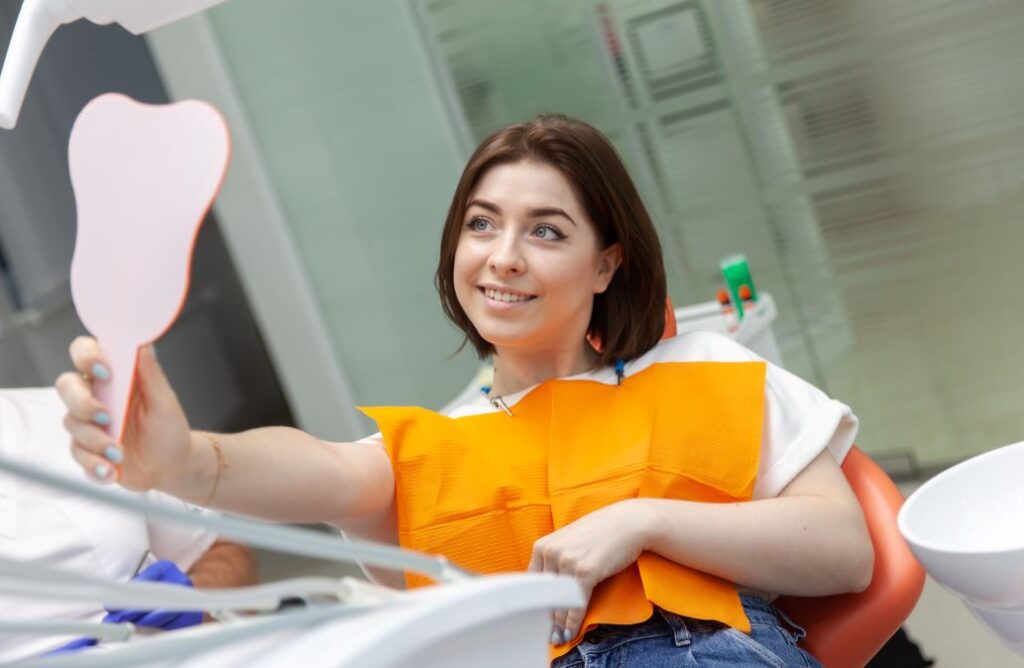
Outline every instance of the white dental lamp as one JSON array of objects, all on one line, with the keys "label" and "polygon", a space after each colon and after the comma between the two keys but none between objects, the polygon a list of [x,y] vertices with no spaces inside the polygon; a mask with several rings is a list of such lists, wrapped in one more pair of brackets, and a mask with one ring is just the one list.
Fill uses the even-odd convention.
[{"label": "white dental lamp", "polygon": [[199,12],[220,3],[225,0],[25,0],[16,24],[0,77],[0,128],[13,129],[16,125],[27,88],[39,58],[51,35],[62,25],[84,18],[98,24],[118,23],[134,34],[139,35]]}]

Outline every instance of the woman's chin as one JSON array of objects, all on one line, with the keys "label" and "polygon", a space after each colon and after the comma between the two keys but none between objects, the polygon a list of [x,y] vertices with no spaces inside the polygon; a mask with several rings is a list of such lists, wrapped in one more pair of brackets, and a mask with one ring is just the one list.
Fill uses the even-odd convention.
[{"label": "woman's chin", "polygon": [[490,344],[496,349],[507,348],[518,348],[524,346],[524,341],[520,337],[504,335],[490,334],[485,334],[481,333],[482,338]]},{"label": "woman's chin", "polygon": [[580,333],[569,340],[564,333],[577,330],[575,323],[561,323],[556,324],[546,323],[542,327],[526,323],[496,322],[486,319],[482,322],[474,322],[474,326],[478,334],[496,350],[503,349],[523,351],[534,349],[538,351],[543,350],[571,348],[576,342],[585,340],[585,331],[580,327]]},{"label": "woman's chin", "polygon": [[530,332],[497,327],[499,328],[476,328],[482,338],[496,348],[518,348],[529,346],[531,341],[535,340],[537,337]]}]

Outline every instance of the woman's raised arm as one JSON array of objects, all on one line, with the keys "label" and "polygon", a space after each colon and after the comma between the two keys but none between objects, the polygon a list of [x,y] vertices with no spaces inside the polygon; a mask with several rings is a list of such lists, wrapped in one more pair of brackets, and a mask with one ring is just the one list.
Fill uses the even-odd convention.
[{"label": "woman's raised arm", "polygon": [[117,444],[101,427],[110,420],[106,408],[93,396],[91,382],[102,382],[109,373],[94,339],[80,336],[69,348],[76,372],[61,374],[55,385],[68,410],[64,423],[72,438],[72,455],[92,480],[108,483],[116,482],[135,490],[159,489],[192,503],[275,521],[340,523],[383,513],[391,506],[394,482],[389,460],[383,448],[373,444],[325,442],[294,428],[267,427],[230,435],[191,431],[177,398],[149,346],[140,351],[137,379],[122,442]]}]

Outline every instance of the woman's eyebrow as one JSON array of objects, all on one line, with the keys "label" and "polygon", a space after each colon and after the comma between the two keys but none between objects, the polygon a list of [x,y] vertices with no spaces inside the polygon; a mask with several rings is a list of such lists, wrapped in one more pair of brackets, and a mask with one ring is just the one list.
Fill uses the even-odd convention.
[{"label": "woman's eyebrow", "polygon": [[501,209],[495,204],[488,201],[474,198],[467,202],[467,209],[473,206],[477,206],[488,210],[499,215],[501,213]]},{"label": "woman's eyebrow", "polygon": [[576,227],[576,222],[562,209],[555,207],[542,207],[540,208],[532,209],[530,212],[530,216],[535,218],[539,217],[560,216],[566,219]]},{"label": "woman's eyebrow", "polygon": [[[566,213],[563,209],[556,207],[541,207],[529,210],[529,216],[533,218],[555,216],[562,216],[575,226],[577,225],[573,218]],[[467,202],[467,210],[474,205],[488,210],[496,214],[501,214],[501,210],[498,205],[489,201],[475,198]]]}]

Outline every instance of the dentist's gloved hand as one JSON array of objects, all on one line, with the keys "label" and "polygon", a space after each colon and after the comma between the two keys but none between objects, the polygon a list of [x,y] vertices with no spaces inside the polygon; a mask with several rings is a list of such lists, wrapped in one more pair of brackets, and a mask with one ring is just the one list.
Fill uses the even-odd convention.
[{"label": "dentist's gloved hand", "polygon": [[[183,628],[200,624],[203,618],[202,611],[146,610],[112,610],[108,608],[108,613],[102,621],[106,623],[119,623],[130,622],[137,626],[170,630]],[[189,587],[193,587],[192,580],[172,562],[163,560],[154,563],[134,577],[133,581],[161,582]]]},{"label": "dentist's gloved hand", "polygon": [[[112,610],[108,609],[108,613],[101,622],[114,624],[128,622],[137,626],[170,630],[188,627],[200,624],[203,618],[202,611],[134,610]],[[193,586],[191,579],[172,562],[162,560],[154,563],[134,577],[132,581],[164,582],[189,587]],[[75,652],[98,644],[97,638],[83,637],[48,652],[44,656]]]},{"label": "dentist's gloved hand", "polygon": [[85,648],[95,646],[98,642],[96,638],[82,637],[56,649],[49,651],[41,656],[48,656],[78,651]]}]

